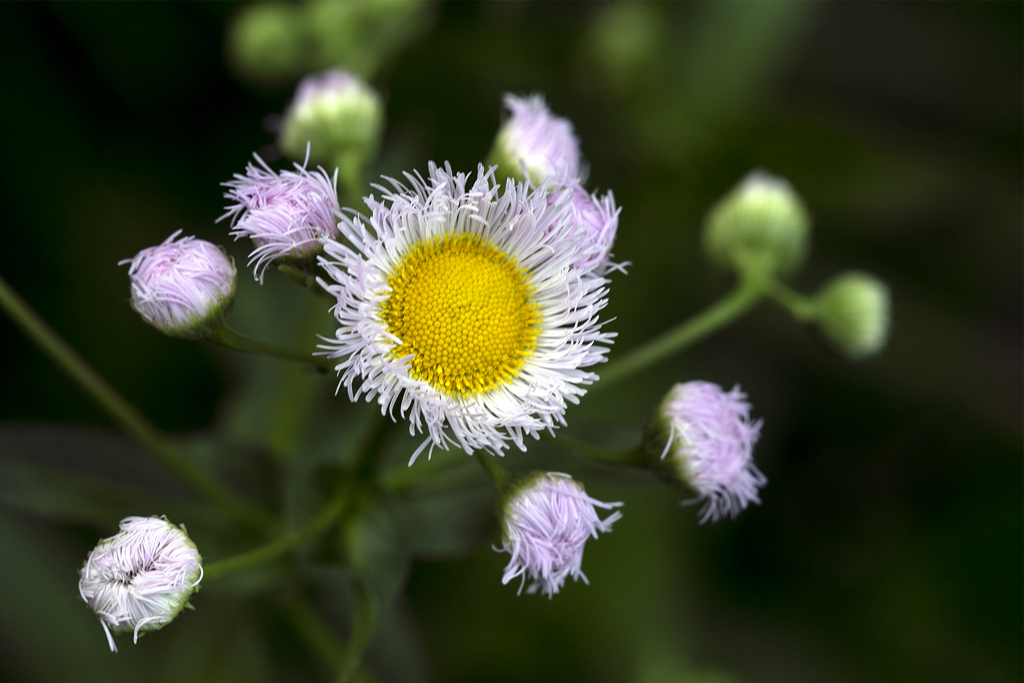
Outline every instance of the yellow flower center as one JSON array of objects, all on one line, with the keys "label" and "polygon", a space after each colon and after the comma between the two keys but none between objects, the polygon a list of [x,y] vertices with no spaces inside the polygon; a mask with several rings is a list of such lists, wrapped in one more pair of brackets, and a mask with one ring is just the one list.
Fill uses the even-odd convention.
[{"label": "yellow flower center", "polygon": [[391,351],[390,358],[412,357],[409,369],[410,375],[449,395],[463,397],[480,394],[507,383],[517,376],[525,360],[534,351],[541,321],[538,305],[531,300],[532,288],[528,283],[526,270],[484,237],[466,234],[446,235],[416,244],[389,278],[392,293],[380,306],[388,331],[403,342]]}]

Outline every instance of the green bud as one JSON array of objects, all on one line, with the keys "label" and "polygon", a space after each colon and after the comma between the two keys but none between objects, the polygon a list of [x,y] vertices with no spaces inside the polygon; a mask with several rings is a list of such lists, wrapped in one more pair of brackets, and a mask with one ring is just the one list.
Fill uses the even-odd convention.
[{"label": "green bud", "polygon": [[808,251],[810,220],[805,204],[785,179],[756,170],[747,175],[736,187],[711,208],[705,220],[703,238],[705,250],[720,265],[737,271],[755,267],[782,274],[793,272],[804,262]]},{"label": "green bud", "polygon": [[245,75],[260,81],[281,81],[302,70],[307,60],[306,21],[301,7],[296,5],[272,3],[253,3],[242,9],[231,25],[228,38],[228,49],[231,60]]},{"label": "green bud", "polygon": [[861,359],[875,354],[883,349],[888,339],[891,319],[891,297],[889,288],[878,278],[864,272],[849,272],[836,277],[824,286],[815,297],[815,320],[828,337],[837,344],[846,355],[853,359]]},{"label": "green bud", "polygon": [[656,3],[620,2],[604,4],[596,13],[588,31],[588,46],[591,57],[603,72],[608,86],[615,90],[623,93],[636,90],[638,85],[653,82],[659,56],[666,38],[668,23],[664,7]]},{"label": "green bud", "polygon": [[305,160],[308,143],[311,161],[329,168],[338,167],[343,181],[350,187],[357,179],[366,163],[375,156],[383,128],[383,103],[379,94],[359,77],[338,68],[304,78],[297,88],[295,98],[285,113],[281,128],[279,143],[283,152],[294,160]]}]

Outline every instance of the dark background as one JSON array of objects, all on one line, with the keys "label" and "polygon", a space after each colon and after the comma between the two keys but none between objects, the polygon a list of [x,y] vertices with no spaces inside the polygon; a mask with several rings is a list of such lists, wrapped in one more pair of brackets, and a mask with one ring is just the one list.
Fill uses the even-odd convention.
[{"label": "dark background", "polygon": [[[387,128],[378,172],[424,169],[431,159],[470,171],[486,155],[499,121],[501,93],[543,91],[553,111],[573,120],[590,166],[590,188],[612,189],[623,210],[615,254],[633,263],[628,276],[614,278],[609,313],[620,336],[612,353],[631,348],[728,291],[729,277],[708,265],[699,249],[699,226],[706,208],[751,168],[762,167],[791,179],[815,216],[813,257],[792,285],[808,293],[845,268],[869,269],[889,283],[895,302],[891,344],[880,357],[855,365],[831,355],[782,311],[767,305],[697,348],[569,411],[570,433],[613,446],[633,443],[645,418],[672,382],[699,378],[744,387],[766,427],[755,458],[769,479],[762,502],[735,521],[699,527],[693,509],[677,507],[678,494],[641,479],[552,454],[555,464],[582,477],[595,496],[626,502],[614,533],[589,544],[584,567],[592,585],[571,584],[550,602],[498,582],[505,558],[491,551],[495,530],[470,556],[414,566],[402,614],[416,622],[400,674],[378,665],[382,680],[719,682],[732,681],[1020,681],[1022,673],[1022,41],[1022,3],[735,3],[714,4],[450,3],[429,6],[430,26],[373,81],[387,96]],[[130,310],[124,260],[179,228],[225,246],[241,265],[248,250],[227,237],[220,186],[259,149],[272,156],[265,116],[283,111],[294,84],[256,85],[230,68],[224,52],[227,28],[238,4],[5,3],[0,7],[1,273],[79,352],[161,428],[172,433],[204,432],[222,420],[237,365],[220,349],[161,337]],[[147,680],[305,680],[310,674],[300,642],[279,633],[273,611],[252,600],[221,604],[198,595],[197,612],[114,656],[75,591],[76,571],[95,539],[113,532],[117,520],[91,525],[30,514],[6,497],[0,505],[0,678],[14,681],[119,680],[143,671]],[[0,316],[0,420],[112,426],[107,417],[9,322]],[[289,285],[274,272],[260,291],[240,267],[238,318],[253,321],[244,299],[281,298]],[[273,338],[276,320],[252,323]],[[221,632],[203,624],[204,614],[218,615]]]}]

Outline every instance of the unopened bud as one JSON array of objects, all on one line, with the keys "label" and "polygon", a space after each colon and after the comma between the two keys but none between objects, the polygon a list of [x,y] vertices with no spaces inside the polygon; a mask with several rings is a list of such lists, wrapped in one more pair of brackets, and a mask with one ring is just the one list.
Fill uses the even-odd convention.
[{"label": "unopened bud", "polygon": [[605,276],[615,269],[625,273],[625,264],[613,263],[611,250],[616,237],[621,209],[616,206],[613,194],[610,190],[602,197],[587,192],[575,179],[570,186],[558,188],[548,194],[548,204],[552,205],[559,202],[570,215],[571,220],[581,236],[581,247],[579,255],[572,261],[572,267],[585,271],[592,271],[601,276]]},{"label": "unopened bud", "polygon": [[706,251],[719,264],[737,271],[753,267],[783,274],[796,270],[805,260],[809,242],[810,220],[805,204],[785,179],[760,171],[752,171],[711,209],[705,220],[703,236]]},{"label": "unopened bud", "polygon": [[621,512],[614,512],[603,520],[599,519],[595,508],[612,509],[623,504],[601,502],[587,495],[582,485],[566,474],[537,472],[513,483],[505,498],[502,510],[503,545],[500,550],[512,554],[501,583],[506,584],[519,576],[524,583],[528,576],[532,581],[527,592],[533,593],[539,590],[550,597],[557,593],[569,576],[587,581],[581,569],[584,546],[589,537],[597,538],[598,532],[610,532],[613,523],[622,516]]},{"label": "unopened bud", "polygon": [[500,129],[488,158],[488,164],[498,165],[498,177],[530,180],[533,184],[538,185],[549,179],[566,183],[579,178],[581,165],[579,144],[570,121],[552,114],[540,93],[525,98],[506,93],[504,104],[510,115]]},{"label": "unopened bud", "polygon": [[209,242],[189,236],[175,241],[180,234],[179,229],[160,245],[142,250],[134,258],[121,261],[119,265],[129,263],[129,276],[131,283],[131,306],[146,322],[170,336],[187,339],[199,339],[209,337],[223,326],[223,322],[233,303],[236,284],[236,267],[221,248]]},{"label": "unopened bud", "polygon": [[825,285],[814,298],[815,308],[815,318],[822,330],[852,359],[861,359],[875,354],[883,349],[888,339],[891,319],[891,298],[889,288],[879,279],[869,274],[860,272],[849,272],[835,278]]},{"label": "unopened bud", "polygon": [[279,144],[283,152],[294,160],[305,160],[308,145],[309,160],[328,167],[339,167],[343,179],[358,177],[364,165],[374,157],[380,140],[383,124],[383,103],[379,94],[359,77],[340,69],[334,69],[322,73],[308,76],[299,83],[293,100],[284,115],[280,132]]},{"label": "unopened bud", "polygon": [[141,633],[159,629],[171,622],[188,604],[189,597],[197,590],[203,574],[201,555],[185,531],[161,517],[128,517],[121,521],[119,534],[99,541],[80,571],[80,596],[99,617],[111,650],[117,652],[112,634],[132,632],[136,643]]},{"label": "unopened bud", "polygon": [[701,522],[716,521],[726,516],[734,518],[751,503],[759,503],[758,490],[768,482],[753,462],[752,451],[760,435],[761,421],[750,422],[750,404],[738,386],[727,392],[715,384],[701,380],[673,385],[646,428],[643,441],[644,453],[657,475],[673,485],[685,485],[698,494],[698,500],[705,502],[700,513]]},{"label": "unopened bud", "polygon": [[258,155],[254,155],[259,164],[248,163],[245,175],[235,174],[234,179],[221,184],[229,189],[223,196],[231,202],[219,220],[232,217],[232,235],[237,239],[247,237],[252,239],[255,249],[250,253],[249,265],[254,265],[255,277],[262,283],[266,268],[273,263],[296,266],[301,270],[309,270],[322,249],[322,240],[338,236],[337,220],[340,210],[334,178],[328,176],[322,168],[312,171],[296,163],[293,171],[274,172]]},{"label": "unopened bud", "polygon": [[252,3],[240,9],[229,27],[228,44],[228,53],[231,63],[246,76],[259,81],[281,81],[300,71],[306,60],[307,40],[303,8],[297,4],[275,3]]}]

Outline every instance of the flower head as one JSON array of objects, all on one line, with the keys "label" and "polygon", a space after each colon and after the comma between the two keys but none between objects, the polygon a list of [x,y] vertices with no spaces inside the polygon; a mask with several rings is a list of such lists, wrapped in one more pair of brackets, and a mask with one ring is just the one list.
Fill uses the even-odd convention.
[{"label": "flower head", "polygon": [[[611,249],[615,239],[618,226],[618,220],[621,209],[616,207],[613,194],[610,190],[603,198],[589,193],[580,186],[577,181],[570,186],[571,200],[567,207],[572,211],[574,220],[585,237],[589,250],[573,262],[573,267],[594,271],[603,276],[614,270],[624,271],[625,264],[616,264],[611,261],[612,256]],[[554,200],[558,193],[557,189],[549,196]]]},{"label": "flower head", "polygon": [[849,272],[835,278],[825,285],[815,297],[815,319],[830,339],[834,341],[847,356],[853,359],[861,359],[876,354],[883,349],[888,339],[891,316],[891,297],[889,289],[881,280],[869,274],[860,272]]},{"label": "flower head", "polygon": [[693,381],[673,386],[664,399],[657,413],[647,428],[644,441],[646,453],[658,474],[673,483],[685,483],[698,493],[704,504],[700,514],[701,522],[716,521],[726,516],[734,518],[751,503],[759,503],[758,490],[768,482],[752,461],[752,450],[760,434],[761,420],[751,423],[749,418],[750,404],[738,386],[727,392],[711,382]]},{"label": "flower head", "polygon": [[112,634],[134,632],[134,643],[141,633],[159,629],[172,621],[188,603],[189,596],[197,589],[202,577],[202,558],[182,527],[177,527],[161,517],[127,517],[120,522],[120,533],[99,542],[80,571],[79,587],[82,598],[99,617],[112,651],[117,651]]},{"label": "flower head", "polygon": [[805,260],[809,247],[810,217],[802,200],[786,179],[758,170],[751,172],[731,191],[711,208],[705,221],[703,237],[706,251],[720,265],[734,269],[742,269],[753,265],[784,274],[796,270]]},{"label": "flower head", "polygon": [[536,473],[514,485],[510,494],[506,497],[502,511],[503,545],[499,551],[510,553],[511,558],[504,571],[502,583],[506,584],[518,577],[531,579],[529,594],[539,590],[550,597],[559,591],[567,578],[587,580],[581,569],[584,547],[589,537],[597,538],[598,532],[610,532],[613,523],[623,516],[618,510],[601,521],[595,508],[610,509],[621,506],[621,502],[605,503],[586,495],[583,486],[564,473]]},{"label": "flower head", "polygon": [[447,449],[451,443],[468,452],[483,448],[498,455],[512,443],[525,451],[524,438],[562,425],[567,402],[576,402],[598,375],[583,369],[603,361],[614,334],[602,332],[598,314],[607,305],[605,279],[592,272],[569,267],[588,249],[567,208],[570,196],[565,192],[551,205],[547,193],[510,180],[500,194],[492,173],[479,168],[475,181],[431,164],[427,178],[407,174],[410,188],[394,180],[381,201],[367,197],[372,217],[344,216],[339,228],[349,244],[328,240],[321,263],[333,281],[320,284],[338,300],[333,310],[339,324],[334,338],[321,345],[328,357],[342,359],[336,366],[352,400],[376,398],[383,411],[409,418],[411,433],[428,432],[430,443]]},{"label": "flower head", "polygon": [[128,272],[131,284],[131,306],[146,322],[168,335],[188,339],[204,338],[220,328],[233,303],[236,284],[236,268],[221,248],[209,242],[189,236],[176,240],[182,231],[178,230],[160,245],[142,250],[134,258],[120,261],[119,265],[130,264]]},{"label": "flower head", "polygon": [[222,184],[229,189],[223,196],[232,202],[218,221],[230,216],[233,228],[231,234],[237,239],[244,237],[251,238],[256,248],[251,252],[248,265],[255,265],[255,274],[261,283],[266,269],[272,262],[281,261],[307,267],[313,264],[321,249],[321,240],[338,235],[337,216],[340,209],[336,191],[336,178],[330,178],[322,168],[310,173],[304,165],[295,164],[295,170],[276,173],[258,156],[254,155],[259,164],[248,163],[245,175],[234,174],[234,180]]},{"label": "flower head", "polygon": [[489,158],[489,163],[498,165],[500,175],[519,179],[528,179],[537,185],[549,180],[568,182],[579,177],[581,165],[579,143],[569,120],[551,114],[540,93],[525,98],[506,93],[503,103],[511,115],[499,131]]},{"label": "flower head", "polygon": [[284,153],[294,159],[304,159],[308,146],[310,158],[329,167],[340,166],[344,178],[348,174],[357,174],[378,146],[383,126],[383,103],[379,94],[359,77],[341,69],[332,69],[321,73],[308,76],[299,83],[293,100],[284,115],[280,132],[279,144]]}]

